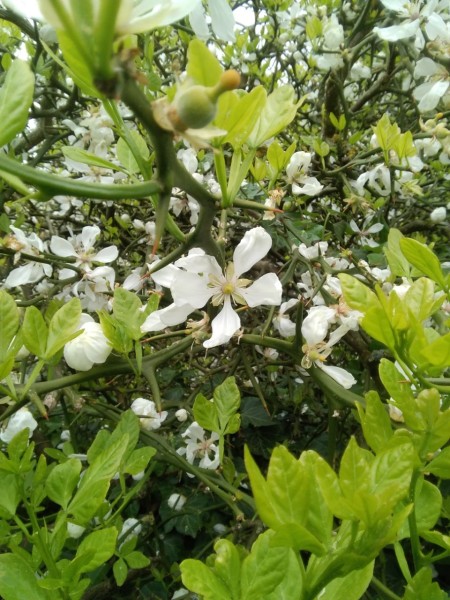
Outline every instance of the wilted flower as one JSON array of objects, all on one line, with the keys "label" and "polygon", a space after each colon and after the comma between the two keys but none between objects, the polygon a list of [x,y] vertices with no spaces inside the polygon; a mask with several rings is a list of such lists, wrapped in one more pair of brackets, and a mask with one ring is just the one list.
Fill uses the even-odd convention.
[{"label": "wilted flower", "polygon": [[166,411],[157,412],[155,403],[153,401],[142,398],[138,398],[133,401],[130,408],[140,419],[141,427],[145,430],[149,431],[159,429],[169,413]]},{"label": "wilted flower", "polygon": [[64,357],[68,365],[72,368],[79,371],[86,371],[92,368],[94,364],[104,363],[113,349],[104,334],[100,324],[95,322],[91,316],[86,314],[82,314],[77,330],[83,330],[82,333],[72,340],[66,343],[64,349]]},{"label": "wilted flower", "polygon": [[8,443],[20,432],[26,428],[28,428],[30,438],[38,424],[27,407],[22,407],[13,414],[9,419],[7,426],[1,429],[0,434],[0,438],[3,442]]}]

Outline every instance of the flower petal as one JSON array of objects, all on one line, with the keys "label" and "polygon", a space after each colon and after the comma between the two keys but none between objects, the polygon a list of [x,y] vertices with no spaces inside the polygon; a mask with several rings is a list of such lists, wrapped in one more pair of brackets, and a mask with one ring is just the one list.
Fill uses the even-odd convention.
[{"label": "flower petal", "polygon": [[165,0],[165,2],[150,0],[134,0],[134,5],[131,20],[117,23],[116,29],[118,33],[122,34],[139,33],[167,25],[183,18],[196,7],[200,0]]},{"label": "flower petal", "polygon": [[347,389],[351,388],[357,382],[353,375],[344,369],[336,366],[330,365],[326,365],[319,361],[318,360],[315,364],[319,367],[332,378],[343,387]]},{"label": "flower petal", "polygon": [[384,28],[375,27],[372,31],[376,34],[382,39],[386,41],[393,42],[404,39],[414,36],[417,32],[420,26],[420,20],[416,20],[411,22],[405,22],[405,23]]},{"label": "flower petal", "polygon": [[93,256],[91,260],[95,262],[106,263],[113,262],[117,258],[119,253],[118,249],[115,245],[111,245],[101,250]]},{"label": "flower petal", "polygon": [[58,256],[63,257],[76,257],[78,256],[73,245],[68,241],[58,236],[52,236],[50,243],[50,248],[53,253]]},{"label": "flower petal", "polygon": [[2,0],[2,2],[6,7],[25,18],[37,20],[42,20],[42,13],[39,7],[39,0]]},{"label": "flower petal", "polygon": [[308,314],[303,321],[301,330],[304,338],[309,346],[313,346],[323,341],[328,333],[329,325],[336,321],[336,311],[333,309],[326,306],[317,306],[311,308]]},{"label": "flower petal", "polygon": [[232,9],[226,0],[209,0],[208,4],[208,8],[211,19],[212,28],[216,37],[222,40],[230,42],[236,41],[234,32],[235,22]]},{"label": "flower petal", "polygon": [[223,309],[213,320],[211,324],[212,328],[212,337],[203,343],[204,348],[211,348],[229,342],[234,333],[240,329],[240,319],[237,313],[233,309],[229,297],[225,298]]},{"label": "flower petal", "polygon": [[177,305],[173,302],[172,304],[162,309],[152,312],[146,319],[141,326],[141,331],[144,332],[159,331],[165,328],[177,325],[185,322],[189,314],[196,309],[189,304]]},{"label": "flower petal", "polygon": [[189,304],[195,308],[199,308],[203,307],[213,294],[213,290],[208,287],[208,281],[207,277],[199,275],[195,273],[189,273],[181,270],[176,276],[170,288],[174,302],[180,306],[185,304]]},{"label": "flower petal", "polygon": [[253,307],[263,305],[268,305],[275,306],[280,305],[282,296],[282,285],[276,274],[272,273],[267,273],[257,280],[251,285],[248,288],[240,289],[239,292],[243,297],[248,305],[248,306]]},{"label": "flower petal", "polygon": [[250,269],[269,252],[272,245],[272,237],[261,227],[257,227],[246,232],[244,236],[236,248],[233,255],[233,259],[236,278]]}]

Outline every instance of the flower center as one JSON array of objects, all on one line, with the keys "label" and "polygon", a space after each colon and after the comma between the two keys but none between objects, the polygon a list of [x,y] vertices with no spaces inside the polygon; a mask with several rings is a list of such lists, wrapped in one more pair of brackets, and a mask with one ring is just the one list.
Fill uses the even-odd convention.
[{"label": "flower center", "polygon": [[235,288],[234,284],[230,282],[227,282],[222,285],[222,292],[227,295],[229,295],[233,293]]}]

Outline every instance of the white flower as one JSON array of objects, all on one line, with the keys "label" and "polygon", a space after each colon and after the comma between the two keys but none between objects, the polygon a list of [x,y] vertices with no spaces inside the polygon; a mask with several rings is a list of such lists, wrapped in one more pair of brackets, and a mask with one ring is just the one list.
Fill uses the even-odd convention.
[{"label": "white flower", "polygon": [[312,247],[307,247],[306,244],[302,243],[298,246],[298,250],[301,255],[308,260],[312,260],[317,258],[320,256],[324,256],[327,251],[328,247],[328,243],[324,241],[316,242]]},{"label": "white flower", "polygon": [[287,313],[288,309],[289,310],[299,302],[298,298],[293,298],[285,302],[280,305],[280,309],[278,315],[274,318],[273,323],[274,326],[278,331],[282,337],[290,337],[295,335],[296,329],[296,323],[292,321]]},{"label": "white flower", "polygon": [[131,409],[140,419],[141,427],[145,430],[149,431],[159,429],[169,413],[166,411],[157,412],[155,403],[153,401],[142,398],[136,398],[131,405]]},{"label": "white flower", "polygon": [[219,435],[213,431],[208,439],[205,431],[195,420],[181,436],[185,439],[186,447],[179,448],[177,451],[178,455],[186,456],[186,460],[192,465],[196,459],[200,459],[199,466],[206,469],[217,469],[220,463],[219,454],[219,447],[215,444],[219,439]]},{"label": "white flower", "polygon": [[[29,261],[26,265],[13,269],[9,274],[4,283],[5,287],[9,288],[36,282],[44,276],[50,277],[52,274],[52,269],[51,265],[39,262]],[[36,233],[32,233],[28,236],[21,230],[13,226],[9,226],[14,235],[6,239],[5,244],[8,247],[16,251],[14,258],[15,264],[20,258],[21,253],[37,256],[46,251],[46,247],[43,241],[38,237]]]},{"label": "white flower", "polygon": [[[124,35],[140,33],[178,21],[194,9],[200,0],[167,0],[163,2],[159,0],[122,0],[116,17],[115,28],[116,35]],[[54,0],[3,0],[4,5],[27,18],[46,21],[57,29],[65,29],[56,9]],[[67,13],[70,22],[74,25],[78,24],[79,12],[78,6],[79,0],[61,0],[57,3]],[[100,14],[100,9],[106,0],[91,0],[90,5],[93,15],[92,30]]]},{"label": "white flower", "polygon": [[176,493],[172,493],[174,494],[171,494],[167,501],[170,508],[176,511],[180,511],[183,507],[187,500],[187,499],[184,495]]},{"label": "white flower", "polygon": [[72,368],[79,371],[86,371],[92,368],[94,364],[104,363],[107,359],[112,350],[112,348],[104,334],[101,325],[95,322],[91,316],[86,314],[82,314],[77,329],[83,332],[72,340],[66,343],[64,350],[64,357],[68,365]]},{"label": "white flower", "polygon": [[247,279],[240,279],[241,275],[249,270],[267,254],[272,244],[271,236],[260,226],[246,232],[243,238],[234,251],[233,259],[223,272],[215,258],[206,254],[192,253],[176,262],[175,266],[180,268],[176,274],[170,287],[175,305],[182,309],[188,304],[196,309],[202,308],[211,298],[213,306],[223,305],[222,311],[212,320],[212,337],[202,345],[208,348],[227,343],[240,327],[240,318],[233,308],[232,302],[253,307],[264,305],[279,305],[281,301],[282,285],[275,273],[267,273],[252,283]]},{"label": "white flower", "polygon": [[349,224],[352,231],[357,234],[358,237],[357,240],[360,245],[366,245],[372,248],[379,246],[379,243],[375,242],[370,236],[370,234],[377,233],[383,229],[384,225],[380,223],[376,223],[372,225],[368,226],[370,219],[366,219],[361,230],[359,227],[353,219],[352,219]]},{"label": "white flower", "polygon": [[102,263],[109,263],[114,261],[118,256],[118,248],[114,245],[109,246],[97,252],[94,248],[95,241],[101,232],[99,227],[95,226],[85,226],[80,234],[73,236],[67,240],[57,236],[52,236],[50,246],[52,252],[58,256],[67,258],[70,257],[76,258],[75,265],[79,266],[83,269],[89,268],[93,262]]},{"label": "white flower", "polygon": [[293,154],[286,168],[287,180],[292,186],[292,194],[297,195],[302,194],[310,196],[315,196],[324,188],[315,177],[309,177],[306,174],[310,166],[312,157],[310,153],[300,151]]},{"label": "white flower", "polygon": [[424,37],[420,29],[423,20],[425,23],[425,29],[429,38],[434,40],[440,28],[437,26],[434,10],[438,4],[438,0],[381,0],[382,4],[389,10],[397,12],[398,16],[403,19],[402,23],[384,28],[376,27],[373,30],[380,38],[386,41],[393,42],[409,38],[415,36],[415,45],[418,50],[422,49],[425,44]]},{"label": "white flower", "polygon": [[29,430],[28,435],[31,436],[38,424],[27,407],[22,407],[13,414],[9,419],[7,426],[1,429],[0,434],[0,438],[4,443],[8,443],[20,432],[26,428]]},{"label": "white flower", "polygon": [[442,206],[436,208],[431,212],[430,216],[430,220],[434,223],[440,223],[446,220],[446,208]]}]

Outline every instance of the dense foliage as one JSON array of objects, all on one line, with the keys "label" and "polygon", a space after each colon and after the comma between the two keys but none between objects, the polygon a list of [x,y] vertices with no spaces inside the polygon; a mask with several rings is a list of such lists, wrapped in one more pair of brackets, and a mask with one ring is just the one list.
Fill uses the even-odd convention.
[{"label": "dense foliage", "polygon": [[231,0],[176,0],[162,4],[149,0],[2,0],[0,23],[0,596],[6,600],[73,600],[95,598],[197,598],[207,600],[271,600],[446,599],[450,590],[450,487],[450,272],[448,211],[450,180],[450,8],[447,0]]}]

